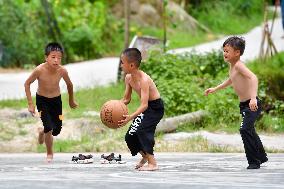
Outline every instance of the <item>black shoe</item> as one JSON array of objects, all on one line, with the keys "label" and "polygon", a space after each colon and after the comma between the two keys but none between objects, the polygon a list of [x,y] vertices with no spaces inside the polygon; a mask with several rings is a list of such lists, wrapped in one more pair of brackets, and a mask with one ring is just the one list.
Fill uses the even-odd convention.
[{"label": "black shoe", "polygon": [[79,159],[79,157],[73,156],[72,159],[72,161],[76,161],[76,163]]},{"label": "black shoe", "polygon": [[102,154],[101,157],[101,158],[106,160],[111,161],[115,159],[114,154],[115,153],[111,153],[112,154],[105,156],[107,155]]},{"label": "black shoe", "polygon": [[117,156],[116,157],[114,153],[110,153],[112,154],[105,156],[107,155],[102,154],[101,157],[101,158],[109,161],[114,161],[112,160],[117,161],[121,161],[121,155],[120,154]]},{"label": "black shoe", "polygon": [[121,161],[121,156],[120,153],[118,157],[114,157],[114,160],[117,161]]},{"label": "black shoe", "polygon": [[72,159],[72,163],[85,164],[93,163],[93,157],[90,153],[90,155],[86,155],[80,154],[77,156],[73,156]]},{"label": "black shoe", "polygon": [[246,168],[249,169],[259,169],[260,167],[260,165],[258,164],[248,164],[250,165]]},{"label": "black shoe", "polygon": [[268,160],[268,158],[266,157],[260,160],[261,162],[261,164],[267,162]]},{"label": "black shoe", "polygon": [[90,159],[93,157],[91,154],[87,155],[79,154],[78,158],[81,160]]}]

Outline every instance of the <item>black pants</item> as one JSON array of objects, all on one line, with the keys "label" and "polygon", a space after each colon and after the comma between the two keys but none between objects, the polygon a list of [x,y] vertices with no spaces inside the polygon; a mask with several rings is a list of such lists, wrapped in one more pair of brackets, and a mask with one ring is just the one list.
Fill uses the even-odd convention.
[{"label": "black pants", "polygon": [[164,107],[163,102],[160,98],[156,100],[150,101],[148,103],[148,108],[134,119],[125,136],[125,140],[129,149],[131,152],[132,156],[135,156],[139,151],[153,155],[153,148],[155,143],[154,138],[155,130],[157,125],[160,121],[162,118],[164,114]]},{"label": "black pants", "polygon": [[254,124],[258,116],[260,115],[261,111],[261,104],[259,99],[257,97],[258,110],[254,112],[250,110],[249,105],[250,100],[244,102],[240,102],[240,113],[242,116],[242,122],[240,128],[240,132],[244,146],[245,151],[248,163],[249,164],[259,164],[266,160],[267,158],[267,154],[266,154],[262,143],[258,135],[255,130]]},{"label": "black pants", "polygon": [[46,133],[52,130],[52,134],[53,136],[57,136],[61,131],[62,127],[62,106],[61,95],[57,97],[51,98],[49,98],[36,94],[36,102],[37,108],[41,115],[41,119],[44,127],[44,133]]}]

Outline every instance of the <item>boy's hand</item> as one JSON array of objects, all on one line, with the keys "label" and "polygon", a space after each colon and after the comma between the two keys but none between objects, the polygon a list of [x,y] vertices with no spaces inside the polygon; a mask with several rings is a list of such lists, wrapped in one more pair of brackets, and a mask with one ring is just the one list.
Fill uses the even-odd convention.
[{"label": "boy's hand", "polygon": [[257,101],[256,98],[252,98],[250,101],[249,106],[251,111],[257,111],[258,107],[257,105]]},{"label": "boy's hand", "polygon": [[31,103],[28,107],[28,111],[32,114],[33,117],[35,114],[35,106],[32,104]]},{"label": "boy's hand", "polygon": [[206,90],[205,91],[204,95],[207,96],[208,96],[209,93],[213,93],[217,90],[214,88],[209,88]]},{"label": "boy's hand", "polygon": [[118,121],[118,126],[121,127],[127,124],[131,119],[130,115],[123,115],[123,116],[125,119]]},{"label": "boy's hand", "polygon": [[78,107],[78,102],[77,104],[74,100],[70,100],[72,101],[69,101],[69,104],[70,108],[74,109]]}]

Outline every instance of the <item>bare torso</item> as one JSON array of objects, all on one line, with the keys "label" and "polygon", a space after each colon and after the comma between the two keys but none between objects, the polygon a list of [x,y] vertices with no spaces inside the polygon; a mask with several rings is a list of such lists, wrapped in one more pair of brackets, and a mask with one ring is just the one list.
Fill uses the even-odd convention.
[{"label": "bare torso", "polygon": [[155,100],[160,98],[160,94],[154,82],[151,78],[150,76],[145,73],[141,71],[141,73],[140,71],[141,76],[139,80],[135,80],[131,75],[132,74],[128,74],[126,78],[127,80],[127,81],[133,90],[141,97],[141,80],[146,80],[149,87],[149,101]]},{"label": "bare torso", "polygon": [[[250,84],[249,79],[240,73],[236,70],[236,65],[231,65],[230,68],[229,76],[232,82],[232,86],[234,90],[238,96],[240,101],[242,102],[250,99],[251,97],[252,91]],[[239,62],[235,64],[239,64],[242,62]]]},{"label": "bare torso", "polygon": [[63,67],[61,66],[58,67],[58,69],[50,69],[47,67],[49,66],[44,63],[44,64],[39,65],[38,70],[39,68],[39,75],[37,79],[38,81],[38,86],[37,93],[42,96],[50,98],[59,96],[60,94],[60,88],[59,83],[62,77]]}]

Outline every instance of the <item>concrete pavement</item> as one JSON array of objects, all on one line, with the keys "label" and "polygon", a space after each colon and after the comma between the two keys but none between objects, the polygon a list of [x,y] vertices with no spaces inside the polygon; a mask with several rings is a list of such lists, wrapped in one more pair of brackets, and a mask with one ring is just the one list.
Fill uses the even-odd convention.
[{"label": "concrete pavement", "polygon": [[[85,88],[104,85],[111,83],[116,81],[119,58],[115,57],[111,58],[106,58],[78,63],[69,64],[65,66],[68,72],[72,82],[73,82],[74,90],[77,90],[81,88]],[[19,99],[25,97],[24,82],[32,72],[24,72],[22,73],[0,73],[0,100],[11,99]],[[37,82],[35,81],[31,86],[31,91],[34,96],[37,89]],[[66,86],[63,80],[61,80],[60,85],[62,93],[67,91]]]},{"label": "concrete pavement", "polygon": [[100,154],[93,154],[95,160],[93,164],[70,164],[71,156],[77,154],[55,154],[55,161],[51,164],[43,163],[44,154],[0,154],[0,189],[6,189],[10,188],[17,189],[23,188],[42,189],[63,189],[76,188],[83,189],[100,188],[109,189],[113,188],[128,189],[152,188],[159,189],[176,188],[174,189],[185,188],[197,189],[212,188],[212,189],[239,188],[243,189],[248,188],[268,189],[271,188],[284,188],[284,154],[268,154],[269,161],[258,170],[246,170],[247,164],[244,153],[240,154],[236,153],[229,154],[217,153],[157,153],[156,157],[160,166],[160,170],[153,172],[142,172],[132,169],[139,157],[132,157],[128,154],[122,154],[122,158],[128,162],[125,164],[99,164]]},{"label": "concrete pavement", "polygon": [[[259,56],[260,52],[261,43],[262,37],[263,26],[258,26],[253,29],[249,32],[245,34],[234,34],[230,35],[231,36],[235,35],[244,37],[246,41],[246,47],[244,53],[241,57],[241,60],[246,61],[254,60],[255,59]],[[173,53],[181,53],[195,51],[199,53],[203,53],[210,52],[214,50],[218,50],[222,49],[223,42],[229,37],[230,36],[227,36],[217,40],[203,44],[188,48],[183,48],[171,50],[168,52]],[[278,52],[284,51],[284,39],[280,37],[283,36],[284,32],[282,27],[281,18],[279,18],[275,19],[271,37],[275,45]],[[268,21],[269,27],[270,27],[272,23],[272,21]],[[266,46],[264,47],[267,47],[267,43]]]}]

